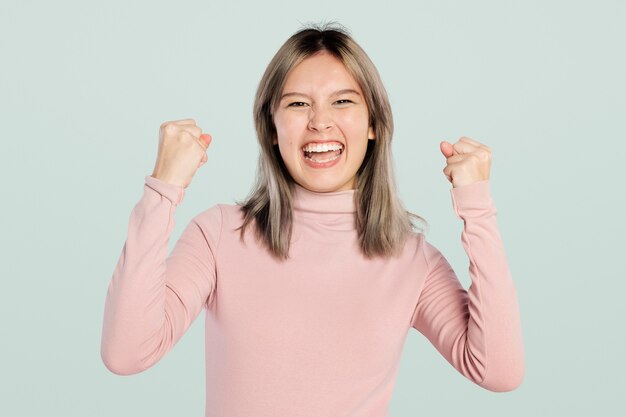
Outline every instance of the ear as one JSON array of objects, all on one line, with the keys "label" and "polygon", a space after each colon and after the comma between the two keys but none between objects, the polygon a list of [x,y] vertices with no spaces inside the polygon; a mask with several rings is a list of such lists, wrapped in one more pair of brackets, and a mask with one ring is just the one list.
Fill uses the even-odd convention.
[{"label": "ear", "polygon": [[374,130],[371,125],[368,130],[368,139],[370,140],[374,140],[376,139],[376,135]]}]

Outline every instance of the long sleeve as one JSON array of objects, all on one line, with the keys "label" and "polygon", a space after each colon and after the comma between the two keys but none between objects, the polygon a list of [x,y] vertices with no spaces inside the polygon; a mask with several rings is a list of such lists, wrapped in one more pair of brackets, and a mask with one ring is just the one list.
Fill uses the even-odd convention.
[{"label": "long sleeve", "polygon": [[174,217],[176,206],[182,202],[184,189],[149,176],[145,180],[143,195],[132,211],[130,217],[127,238],[109,285],[105,303],[101,347],[102,360],[108,369],[117,374],[128,375],[140,372],[154,365],[174,346],[201,311],[215,287],[215,269],[213,252],[217,246],[221,220],[219,208],[208,210],[203,218],[206,224],[199,224],[196,217],[188,224],[168,258],[167,253],[170,236],[175,224]]},{"label": "long sleeve", "polygon": [[487,180],[450,190],[455,214],[465,222],[461,237],[462,244],[469,259],[469,272],[471,284],[467,292],[461,285],[449,263],[437,249],[426,242],[425,254],[429,269],[413,318],[412,326],[424,334],[449,363],[465,376],[479,385],[491,391],[509,391],[520,385],[524,374],[524,358],[518,302],[516,292],[496,220],[496,208],[490,192],[490,184]]}]

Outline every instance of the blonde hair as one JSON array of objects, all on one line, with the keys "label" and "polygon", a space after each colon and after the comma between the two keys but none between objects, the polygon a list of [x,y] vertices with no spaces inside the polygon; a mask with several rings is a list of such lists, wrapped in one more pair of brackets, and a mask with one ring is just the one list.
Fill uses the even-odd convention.
[{"label": "blonde hair", "polygon": [[415,228],[411,218],[418,219],[427,224],[424,219],[405,210],[397,194],[392,162],[391,143],[393,132],[393,118],[387,94],[376,68],[366,53],[351,37],[346,30],[335,23],[322,25],[311,25],[295,33],[282,45],[269,64],[259,84],[254,104],[253,113],[260,150],[256,183],[247,199],[241,204],[245,220],[240,228],[242,240],[246,229],[254,220],[256,235],[272,254],[280,259],[288,258],[292,227],[292,199],[294,188],[294,181],[288,171],[273,140],[277,134],[273,119],[273,113],[279,102],[285,82],[291,70],[304,59],[322,51],[326,51],[342,62],[361,88],[369,111],[369,121],[375,133],[375,140],[370,140],[363,162],[357,173],[355,197],[356,209],[356,224],[362,252],[366,257],[395,255],[401,250],[409,233]]}]

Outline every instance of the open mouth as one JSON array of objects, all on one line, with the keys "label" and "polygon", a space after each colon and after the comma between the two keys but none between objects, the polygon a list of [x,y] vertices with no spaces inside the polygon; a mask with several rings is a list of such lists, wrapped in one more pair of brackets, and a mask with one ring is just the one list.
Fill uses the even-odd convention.
[{"label": "open mouth", "polygon": [[316,163],[325,163],[333,161],[340,157],[344,150],[344,145],[338,142],[329,142],[325,143],[310,143],[302,147],[302,149],[305,158]]}]

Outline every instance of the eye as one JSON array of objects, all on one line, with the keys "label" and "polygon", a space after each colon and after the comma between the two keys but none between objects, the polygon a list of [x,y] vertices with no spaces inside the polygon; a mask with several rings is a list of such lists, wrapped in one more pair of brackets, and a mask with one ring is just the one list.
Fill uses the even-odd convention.
[{"label": "eye", "polygon": [[341,99],[336,101],[337,104],[343,104],[352,103],[352,101],[348,99]]},{"label": "eye", "polygon": [[288,103],[288,107],[301,107],[307,104],[303,102],[293,102],[289,104]]}]

